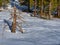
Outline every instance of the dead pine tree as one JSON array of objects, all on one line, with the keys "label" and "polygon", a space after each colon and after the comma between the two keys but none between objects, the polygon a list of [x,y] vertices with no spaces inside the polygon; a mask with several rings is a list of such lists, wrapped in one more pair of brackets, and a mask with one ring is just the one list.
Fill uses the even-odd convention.
[{"label": "dead pine tree", "polygon": [[13,17],[12,28],[11,32],[15,33],[16,31],[16,7],[14,5],[13,9],[14,7],[14,13]]},{"label": "dead pine tree", "polygon": [[11,18],[9,19],[13,19],[12,25],[12,29],[11,32],[15,33],[16,31],[17,26],[19,29],[18,29],[22,34],[24,31],[22,28],[22,23],[21,22],[17,22],[17,20],[21,20],[21,21],[25,22],[22,18],[24,17],[21,17],[21,16],[17,14],[17,13],[21,14],[18,12],[16,12],[16,7],[14,5],[14,12],[15,13],[11,14]]}]

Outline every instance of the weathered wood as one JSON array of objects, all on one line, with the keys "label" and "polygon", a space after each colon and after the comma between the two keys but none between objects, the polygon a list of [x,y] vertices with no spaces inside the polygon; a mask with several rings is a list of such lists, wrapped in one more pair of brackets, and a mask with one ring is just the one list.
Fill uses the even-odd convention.
[{"label": "weathered wood", "polygon": [[12,28],[11,32],[15,33],[16,31],[16,7],[14,5],[14,15],[13,19]]}]

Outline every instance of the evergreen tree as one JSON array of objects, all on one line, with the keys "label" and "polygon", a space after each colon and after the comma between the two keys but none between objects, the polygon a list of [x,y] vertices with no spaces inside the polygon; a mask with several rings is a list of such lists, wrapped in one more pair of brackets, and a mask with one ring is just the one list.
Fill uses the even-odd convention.
[{"label": "evergreen tree", "polygon": [[2,0],[0,0],[0,9],[2,5]]}]

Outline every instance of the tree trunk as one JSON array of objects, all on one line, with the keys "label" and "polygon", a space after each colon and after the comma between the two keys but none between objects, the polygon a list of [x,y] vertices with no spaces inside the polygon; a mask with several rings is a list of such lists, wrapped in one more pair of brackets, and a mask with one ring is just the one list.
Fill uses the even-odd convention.
[{"label": "tree trunk", "polygon": [[15,33],[16,31],[16,7],[14,7],[14,15],[13,19],[12,28],[11,32]]},{"label": "tree trunk", "polygon": [[57,7],[58,11],[58,16],[60,19],[60,0],[57,1],[58,5]]},{"label": "tree trunk", "polygon": [[51,3],[52,5],[52,0],[50,0],[49,7],[49,19],[51,19],[51,12],[52,7]]},{"label": "tree trunk", "polygon": [[58,16],[60,19],[60,6],[58,6]]},{"label": "tree trunk", "polygon": [[30,0],[28,0],[28,10],[30,13]]},{"label": "tree trunk", "polygon": [[40,14],[41,12],[40,17],[42,17],[43,13],[43,0],[41,0],[41,9],[40,9],[41,11]]},{"label": "tree trunk", "polygon": [[35,7],[34,12],[34,16],[36,16],[36,0],[34,0],[34,9]]}]

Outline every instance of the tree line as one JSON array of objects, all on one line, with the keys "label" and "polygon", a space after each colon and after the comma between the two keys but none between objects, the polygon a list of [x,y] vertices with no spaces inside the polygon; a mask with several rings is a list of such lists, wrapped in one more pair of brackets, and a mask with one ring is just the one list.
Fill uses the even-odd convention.
[{"label": "tree line", "polygon": [[[28,6],[28,10],[30,11],[30,8],[34,6],[36,8],[34,9],[39,8],[40,11],[37,13],[40,13],[40,17],[42,17],[42,15],[46,15],[45,14],[49,16],[50,19],[51,13],[52,12],[56,10],[58,13],[58,15],[56,16],[60,17],[60,0],[19,0],[20,3]],[[4,3],[5,1],[5,4],[9,3],[9,0],[0,0],[0,8]],[[33,12],[35,13],[34,16],[36,15],[36,11]]]}]

